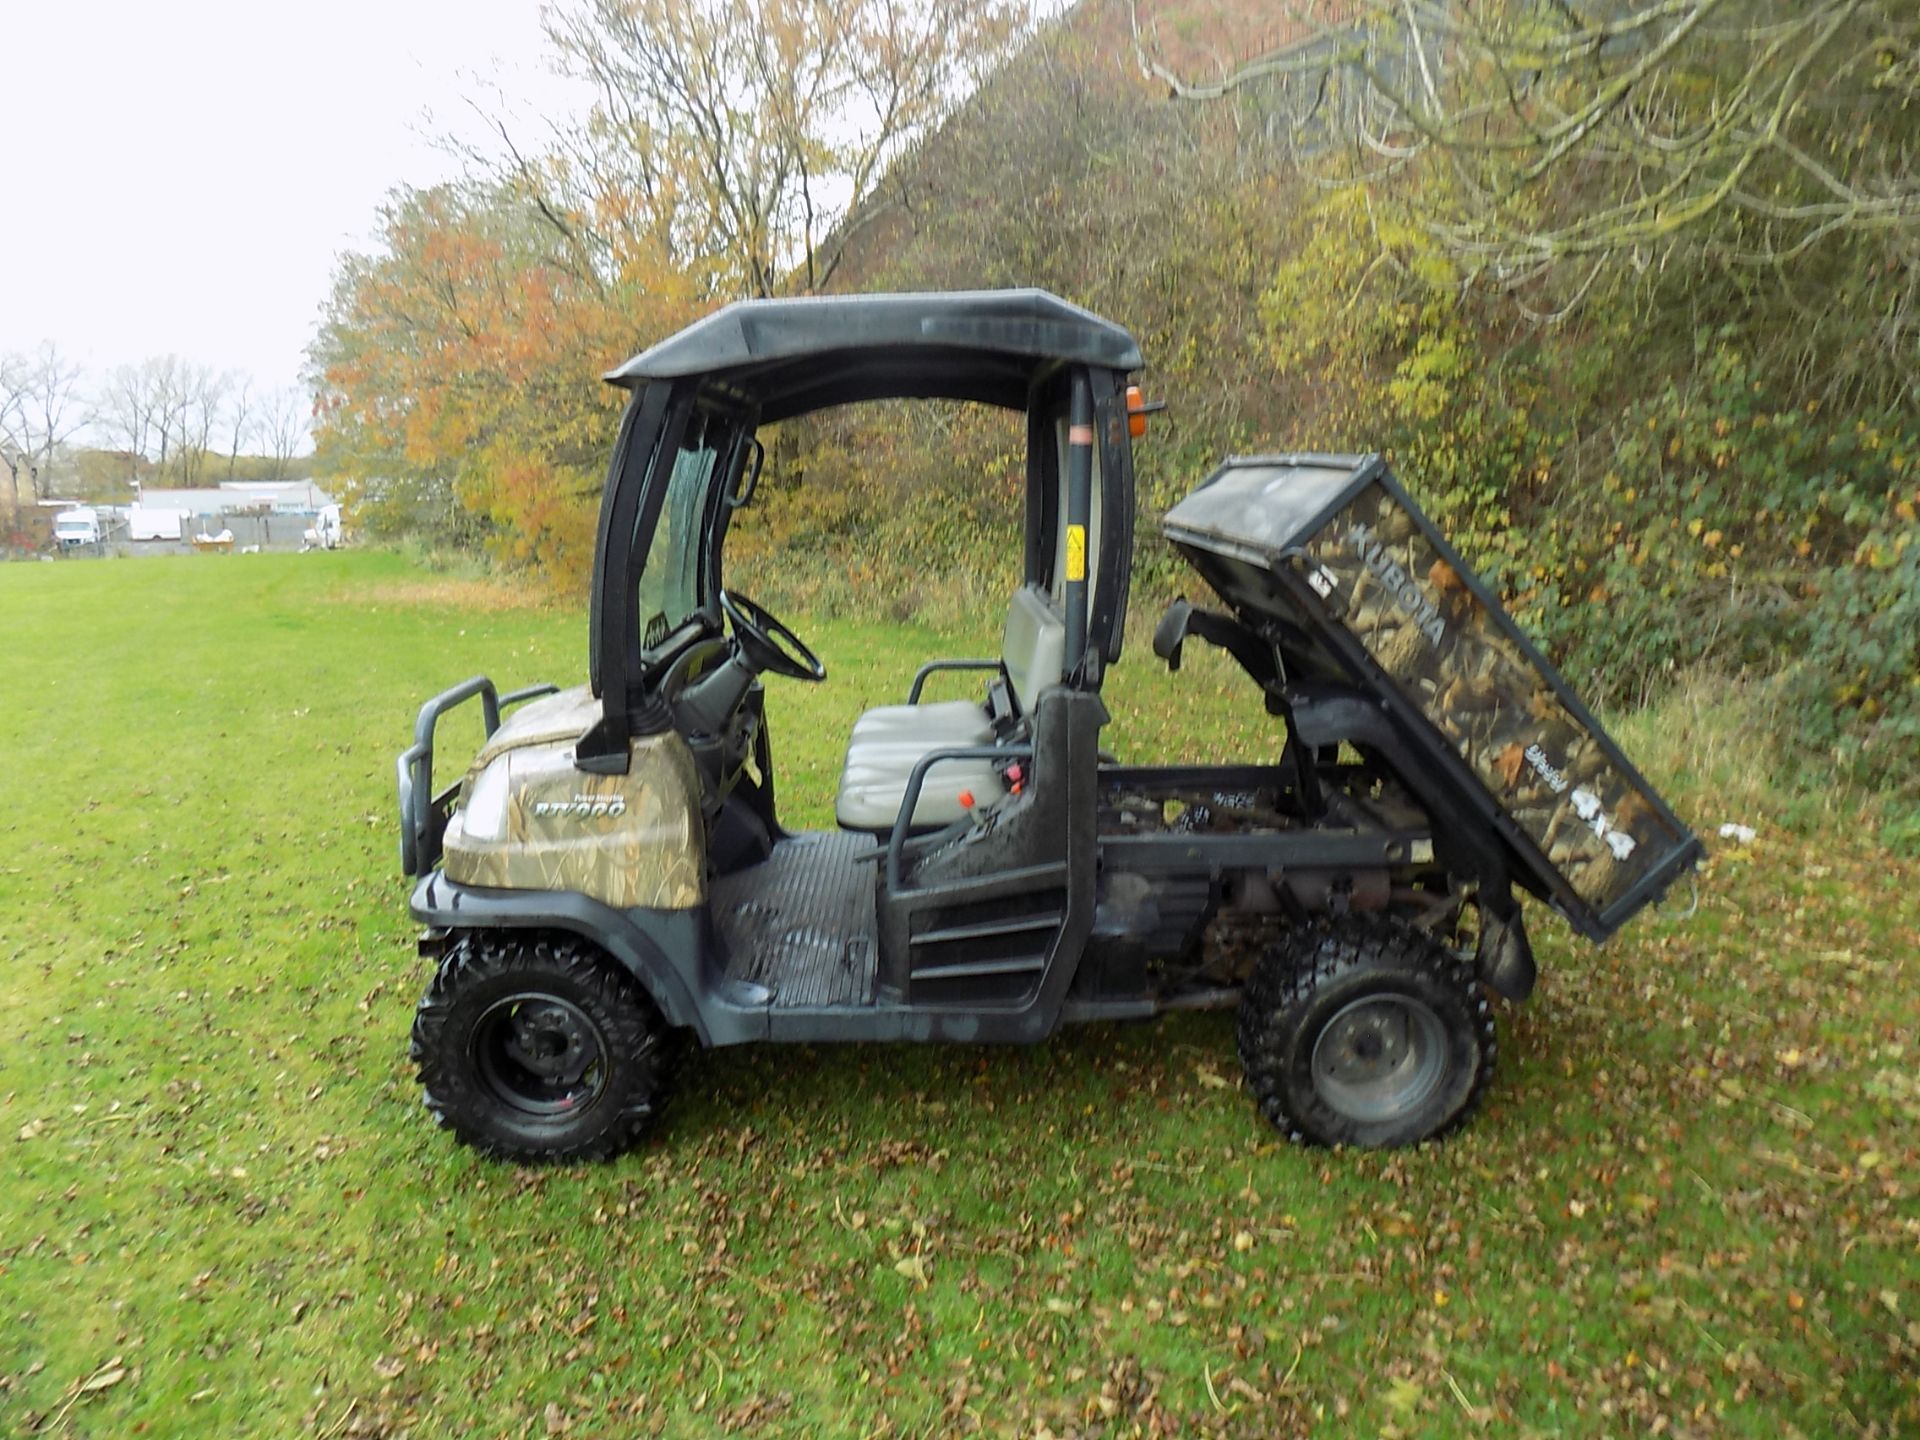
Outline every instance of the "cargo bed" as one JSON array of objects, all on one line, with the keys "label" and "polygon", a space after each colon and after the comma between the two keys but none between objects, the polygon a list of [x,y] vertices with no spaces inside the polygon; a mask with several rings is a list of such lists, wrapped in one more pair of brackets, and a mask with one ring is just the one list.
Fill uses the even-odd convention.
[{"label": "cargo bed", "polygon": [[1410,790],[1461,799],[1467,813],[1431,817],[1442,842],[1449,823],[1489,827],[1507,854],[1514,879],[1548,901],[1588,938],[1604,940],[1697,862],[1701,846],[1403,489],[1379,456],[1303,454],[1232,459],[1164,517],[1164,533],[1233,610],[1240,625],[1274,649],[1285,684],[1333,682],[1373,695],[1392,721],[1399,759],[1384,756]]}]

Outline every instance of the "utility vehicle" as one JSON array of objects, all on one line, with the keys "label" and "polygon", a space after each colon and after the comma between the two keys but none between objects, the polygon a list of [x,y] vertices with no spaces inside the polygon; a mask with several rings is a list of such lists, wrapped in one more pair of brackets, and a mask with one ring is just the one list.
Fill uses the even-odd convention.
[{"label": "utility vehicle", "polygon": [[[1402,1145],[1441,1134],[1467,1117],[1487,1083],[1496,1050],[1488,990],[1524,999],[1535,969],[1514,887],[1541,895],[1589,937],[1603,938],[1692,864],[1699,848],[1373,456],[1295,456],[1233,461],[1165,517],[1164,528],[1224,608],[1174,603],[1154,630],[1154,653],[1176,669],[1189,640],[1225,647],[1285,732],[1278,764],[1125,767],[1103,748],[1102,680],[1123,651],[1134,543],[1134,442],[1145,430],[1136,341],[1122,328],[1038,290],[763,300],[729,306],[645,351],[606,377],[631,391],[604,487],[592,584],[588,683],[501,692],[478,676],[426,702],[398,767],[403,863],[435,973],[415,1016],[411,1047],[431,1113],[469,1144],[514,1159],[606,1157],[634,1143],[660,1115],[679,1044],[858,1041],[1036,1042],[1065,1024],[1237,1005],[1239,1047],[1253,1097],[1280,1132],[1301,1142]],[[833,831],[793,833],[780,822],[770,676],[817,685],[827,669],[795,630],[746,596],[726,560],[730,524],[753,500],[765,453],[760,428],[832,406],[932,396],[1024,412],[1027,448],[1021,582],[1010,596],[998,656],[926,659],[901,702],[866,711],[848,735]],[[478,699],[488,737],[456,785],[435,790],[435,726],[450,709]],[[930,676],[978,671],[975,699],[928,700]]]},{"label": "utility vehicle", "polygon": [[54,536],[62,549],[72,551],[99,544],[104,536],[98,510],[89,506],[75,506],[58,512],[54,520]]}]

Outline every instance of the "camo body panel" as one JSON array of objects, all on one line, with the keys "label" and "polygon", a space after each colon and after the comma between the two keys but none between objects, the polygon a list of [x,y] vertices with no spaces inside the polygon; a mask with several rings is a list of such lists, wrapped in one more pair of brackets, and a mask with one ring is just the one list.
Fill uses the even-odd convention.
[{"label": "camo body panel", "polygon": [[470,779],[495,758],[509,750],[558,741],[571,744],[601,717],[601,701],[583,684],[529,702],[509,712],[500,726],[476,754],[469,772]]},{"label": "camo body panel", "polygon": [[[572,744],[598,714],[598,704],[582,687],[530,704],[502,725],[475,759],[461,790],[461,806],[450,820],[443,839],[443,872],[458,883],[506,889],[577,892],[617,908],[688,909],[706,902],[701,778],[692,754],[679,735],[671,733],[634,740],[627,774],[586,774],[573,766]],[[497,836],[469,834],[466,808],[481,775],[496,762],[506,767],[506,804]]]},{"label": "camo body panel", "polygon": [[1369,485],[1303,547],[1309,584],[1454,747],[1484,785],[1581,897],[1600,912],[1622,897],[1685,838],[1661,817],[1654,798],[1614,765],[1599,742],[1561,702],[1550,684],[1391,494]]}]

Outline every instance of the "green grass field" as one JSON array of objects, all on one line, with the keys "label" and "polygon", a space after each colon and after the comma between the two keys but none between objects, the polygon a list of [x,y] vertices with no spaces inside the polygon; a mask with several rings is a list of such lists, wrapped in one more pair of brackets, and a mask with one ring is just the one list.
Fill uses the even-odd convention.
[{"label": "green grass field", "polygon": [[[484,586],[418,575],[393,556],[338,554],[0,566],[0,951],[6,1003],[0,1079],[0,1431],[25,1435],[878,1435],[1878,1435],[1920,1433],[1919,866],[1876,853],[1843,803],[1788,803],[1769,779],[1791,769],[1701,685],[1620,732],[1698,828],[1738,818],[1763,833],[1708,865],[1692,919],[1646,915],[1601,951],[1535,915],[1544,982],[1529,1007],[1503,1009],[1501,1072],[1478,1120],[1444,1146],[1388,1155],[1295,1151],[1276,1141],[1240,1089],[1228,1015],[1069,1033],[1043,1047],[720,1052],[692,1058],[669,1123],[644,1149],[606,1167],[530,1170],[480,1162],[428,1122],[404,1056],[411,1008],[425,980],[396,867],[392,763],[424,695],[482,669],[506,683],[579,677],[586,649],[581,615],[515,607]],[[835,675],[824,687],[771,682],[776,757],[791,822],[824,823],[845,731],[860,707],[900,695],[919,658],[985,646],[981,636],[806,625]],[[1138,645],[1111,681],[1112,744],[1125,758],[1272,754],[1278,742],[1249,688],[1202,656],[1169,678]]]}]

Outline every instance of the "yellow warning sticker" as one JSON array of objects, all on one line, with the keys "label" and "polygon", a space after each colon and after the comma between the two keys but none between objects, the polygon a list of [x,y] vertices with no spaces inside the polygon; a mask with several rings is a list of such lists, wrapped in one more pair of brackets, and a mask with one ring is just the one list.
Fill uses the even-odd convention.
[{"label": "yellow warning sticker", "polygon": [[1066,533],[1065,578],[1069,582],[1083,582],[1086,578],[1086,526],[1077,524],[1069,524]]}]

